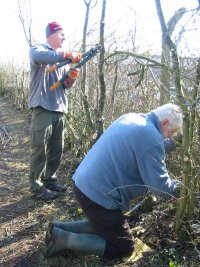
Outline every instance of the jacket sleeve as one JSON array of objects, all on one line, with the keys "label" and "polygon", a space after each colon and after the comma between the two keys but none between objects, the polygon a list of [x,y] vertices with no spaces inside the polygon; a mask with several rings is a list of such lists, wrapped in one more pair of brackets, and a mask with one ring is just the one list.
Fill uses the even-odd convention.
[{"label": "jacket sleeve", "polygon": [[59,52],[57,52],[43,45],[36,44],[31,47],[29,53],[30,61],[32,64],[41,65],[55,64],[55,63],[64,61],[63,54]]},{"label": "jacket sleeve", "polygon": [[166,138],[165,140],[164,138],[165,152],[166,153],[168,153],[176,150],[176,145],[175,141],[171,138]]},{"label": "jacket sleeve", "polygon": [[161,197],[163,197],[167,198],[172,196],[177,197],[179,197],[181,184],[176,180],[169,177],[168,170],[167,172],[165,161],[165,146],[161,144],[157,144],[157,145],[147,149],[141,156],[138,160],[138,166],[140,174],[141,177],[144,183],[151,192]]}]

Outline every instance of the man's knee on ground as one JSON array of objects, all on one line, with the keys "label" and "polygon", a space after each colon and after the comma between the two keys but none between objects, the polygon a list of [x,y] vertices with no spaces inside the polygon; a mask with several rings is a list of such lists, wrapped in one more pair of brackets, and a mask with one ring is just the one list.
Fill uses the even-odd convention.
[{"label": "man's knee on ground", "polygon": [[133,254],[134,248],[134,243],[132,239],[128,241],[127,241],[125,245],[120,246],[119,250],[120,248],[119,254],[120,252],[121,257],[126,257],[131,256],[132,252]]},{"label": "man's knee on ground", "polygon": [[120,242],[117,244],[112,243],[108,242],[106,242],[106,245],[103,257],[106,258],[112,258],[127,257],[131,255],[133,253],[134,249],[134,243],[132,239],[128,240],[125,241],[121,242]]}]

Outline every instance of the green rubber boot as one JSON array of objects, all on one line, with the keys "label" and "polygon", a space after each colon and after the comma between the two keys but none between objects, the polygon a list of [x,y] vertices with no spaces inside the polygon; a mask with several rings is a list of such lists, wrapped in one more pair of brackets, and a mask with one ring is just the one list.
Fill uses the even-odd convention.
[{"label": "green rubber boot", "polygon": [[45,242],[46,244],[48,243],[50,238],[51,238],[51,234],[53,227],[56,227],[62,229],[66,231],[77,233],[95,234],[96,234],[96,232],[91,223],[87,220],[78,220],[80,221],[67,222],[57,221],[53,221],[49,223],[45,238]]},{"label": "green rubber boot", "polygon": [[50,237],[46,245],[47,246],[45,255],[48,259],[56,255],[66,251],[68,250],[72,250],[80,252],[86,254],[96,255],[99,256],[103,256],[105,248],[106,242],[106,240],[97,235],[91,234],[75,233],[66,231],[62,229],[53,226],[50,235]]},{"label": "green rubber boot", "polygon": [[94,234],[96,233],[95,228],[94,230],[92,223],[87,220],[80,220],[78,221],[68,222],[56,221],[52,221],[53,226],[57,227],[70,232],[79,233],[83,233]]}]

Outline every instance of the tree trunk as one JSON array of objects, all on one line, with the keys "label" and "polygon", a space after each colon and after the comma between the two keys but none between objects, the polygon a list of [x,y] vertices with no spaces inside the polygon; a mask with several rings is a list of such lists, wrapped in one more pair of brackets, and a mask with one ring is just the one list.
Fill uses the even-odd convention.
[{"label": "tree trunk", "polygon": [[[81,71],[81,88],[83,104],[86,116],[86,118],[88,126],[91,130],[93,132],[95,131],[95,127],[93,124],[91,117],[88,100],[86,92],[86,77],[87,73],[86,64],[82,66]],[[89,0],[88,2],[85,0],[84,1],[84,2],[86,6],[86,11],[84,27],[83,31],[82,48],[82,53],[85,53],[86,51],[86,45],[87,37],[86,39],[87,33],[88,23],[89,19],[89,15],[91,2],[93,0]]]},{"label": "tree trunk", "polygon": [[192,196],[192,186],[193,180],[192,182],[193,167],[192,165],[190,136],[191,114],[188,104],[191,101],[185,97],[183,90],[183,83],[181,79],[181,71],[179,62],[179,58],[176,46],[171,39],[170,35],[164,20],[163,13],[161,7],[160,0],[155,0],[158,15],[161,27],[162,32],[162,36],[164,36],[166,45],[171,52],[172,70],[175,88],[176,96],[178,103],[182,109],[184,117],[183,126],[183,157],[184,161],[183,166],[183,185],[181,189],[180,196],[178,203],[177,211],[176,216],[176,230],[178,235],[180,239],[184,240],[188,237],[188,233],[190,230],[189,225],[185,223],[187,222],[192,218],[194,210],[193,208],[194,206],[194,199],[190,196]]},{"label": "tree trunk", "polygon": [[167,34],[171,37],[176,25],[182,17],[185,14],[186,10],[185,8],[180,8],[168,22],[166,32],[163,32],[162,30],[162,49],[161,60],[161,64],[165,65],[166,67],[161,68],[160,87],[160,105],[162,105],[170,101],[170,73],[169,69],[170,61],[170,52],[169,48],[167,44]]},{"label": "tree trunk", "polygon": [[104,56],[105,52],[104,41],[104,36],[105,20],[106,2],[106,0],[103,0],[102,9],[101,19],[100,24],[100,44],[102,48],[100,52],[99,69],[99,75],[100,93],[99,104],[98,106],[96,122],[97,124],[97,139],[100,137],[104,130],[103,112],[105,103],[106,91],[106,86],[104,76]]}]

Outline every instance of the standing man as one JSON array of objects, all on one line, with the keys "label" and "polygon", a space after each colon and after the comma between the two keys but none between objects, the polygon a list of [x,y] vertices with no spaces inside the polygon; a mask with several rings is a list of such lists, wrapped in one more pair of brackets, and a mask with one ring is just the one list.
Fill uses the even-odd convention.
[{"label": "standing man", "polygon": [[46,236],[46,257],[51,257],[66,250],[74,250],[85,253],[97,255],[107,258],[123,257],[128,256],[134,251],[134,242],[127,219],[124,215],[124,211],[128,210],[130,201],[144,195],[147,190],[161,197],[179,196],[180,184],[177,180],[170,178],[165,165],[165,152],[173,149],[173,143],[170,138],[178,131],[182,131],[182,113],[179,107],[173,104],[167,104],[157,108],[146,114],[129,113],[122,116],[113,122],[93,146],[81,163],[73,176],[75,184],[74,190],[77,200],[86,216],[89,221],[64,222],[56,221],[50,222]]},{"label": "standing man", "polygon": [[[30,142],[31,146],[30,165],[30,174],[29,174],[31,190],[34,198],[46,201],[52,200],[60,196],[61,193],[66,191],[66,186],[59,185],[57,181],[56,172],[59,166],[63,151],[64,143],[65,117],[68,108],[67,93],[67,89],[73,86],[79,71],[74,68],[70,68],[66,66],[59,68],[51,72],[46,71],[49,67],[57,63],[70,59],[72,63],[78,63],[81,59],[81,55],[72,56],[72,53],[66,53],[60,50],[63,46],[65,38],[62,26],[56,22],[50,22],[46,28],[46,44],[35,44],[30,49],[30,82],[29,103],[29,107],[32,111],[32,114],[30,130]],[[68,74],[68,78],[55,90],[51,92],[50,87],[57,82],[66,74]]]}]

